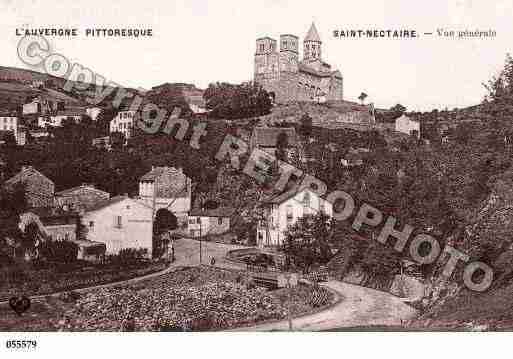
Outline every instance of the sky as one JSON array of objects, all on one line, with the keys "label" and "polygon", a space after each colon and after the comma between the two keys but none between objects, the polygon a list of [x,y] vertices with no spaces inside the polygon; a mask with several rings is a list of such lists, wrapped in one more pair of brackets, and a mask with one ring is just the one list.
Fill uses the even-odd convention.
[{"label": "sky", "polygon": [[[323,60],[340,70],[344,78],[344,98],[355,101],[361,92],[368,94],[368,100],[380,108],[388,108],[400,102],[410,110],[427,110],[470,106],[479,103],[485,94],[484,83],[503,67],[506,54],[513,51],[513,2],[509,0],[434,0],[427,1],[387,0],[288,1],[284,0],[239,1],[171,0],[142,1],[100,0],[0,0],[0,47],[2,51],[0,65],[27,68],[17,57],[16,48],[20,37],[16,36],[16,28],[77,27],[82,35],[74,38],[48,38],[53,49],[67,57],[124,86],[148,88],[166,82],[188,82],[204,89],[210,82],[221,81],[238,83],[252,79],[256,37],[268,36],[278,39],[280,34],[289,33],[298,35],[301,41],[313,21],[322,39]],[[415,29],[421,36],[415,39],[342,39],[333,37],[333,29]],[[88,38],[83,34],[86,28],[152,28],[152,38]],[[497,37],[484,39],[454,39],[436,36],[436,30],[441,28],[452,30],[495,30]],[[423,32],[434,32],[430,37]]]}]

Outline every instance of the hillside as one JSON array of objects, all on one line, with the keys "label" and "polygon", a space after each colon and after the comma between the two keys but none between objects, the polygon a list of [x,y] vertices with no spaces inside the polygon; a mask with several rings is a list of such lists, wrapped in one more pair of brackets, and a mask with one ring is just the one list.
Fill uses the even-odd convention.
[{"label": "hillside", "polygon": [[[63,89],[67,79],[57,77],[31,70],[9,67],[0,66],[0,109],[11,111],[19,110],[22,104],[26,102],[27,97],[33,97],[43,93],[49,98],[55,100],[63,101],[67,104],[74,105],[85,105],[85,98],[94,96],[95,86],[91,85],[86,90],[73,89],[70,93]],[[112,95],[105,99],[104,103],[111,101],[116,92],[112,91]],[[137,89],[125,88],[128,92],[137,93]],[[43,83],[44,87],[33,86],[37,83]]]},{"label": "hillside", "polygon": [[296,102],[285,104],[275,105],[272,110],[271,114],[262,117],[262,120],[270,124],[281,122],[297,123],[303,114],[308,113],[312,118],[313,125],[327,128],[338,129],[346,128],[347,129],[354,129],[360,131],[366,131],[374,129],[374,121],[370,113],[370,107],[347,101],[337,101],[323,104],[304,102]]}]

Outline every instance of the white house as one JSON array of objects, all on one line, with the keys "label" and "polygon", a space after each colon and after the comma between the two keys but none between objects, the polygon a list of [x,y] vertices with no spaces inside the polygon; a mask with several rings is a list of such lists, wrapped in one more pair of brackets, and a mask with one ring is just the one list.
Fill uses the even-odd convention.
[{"label": "white house", "polygon": [[152,252],[152,208],[139,201],[132,199],[127,196],[117,196],[108,200],[102,201],[84,211],[82,218],[83,223],[87,228],[87,239],[93,241],[106,244],[106,254],[117,254],[121,249],[132,248],[146,248],[150,257]]},{"label": "white house", "polygon": [[260,247],[281,245],[284,241],[286,229],[295,223],[298,219],[308,214],[314,215],[322,211],[329,216],[332,216],[333,210],[333,205],[313,191],[306,187],[296,186],[290,190],[279,195],[273,197],[263,203],[263,207],[264,211],[263,218],[258,224],[257,229],[257,245]]},{"label": "white house", "polygon": [[195,209],[191,210],[188,220],[188,232],[193,237],[197,237],[215,234],[220,234],[228,232],[230,229],[230,224],[231,216],[234,216],[235,209],[227,207],[219,207],[215,209],[203,209],[205,210]]},{"label": "white house", "polygon": [[102,108],[98,107],[90,107],[86,108],[86,113],[93,121],[97,121],[98,117],[100,114],[102,110]]},{"label": "white house", "polygon": [[116,132],[120,132],[124,134],[126,140],[132,137],[132,132],[134,127],[136,111],[124,110],[126,111],[119,111],[117,115],[111,120],[110,125],[110,133]]},{"label": "white house", "polygon": [[409,117],[404,114],[402,116],[398,117],[395,121],[395,131],[403,133],[410,135],[415,134],[419,139],[421,134],[420,129],[420,123],[419,121],[410,119]]},{"label": "white house", "polygon": [[58,110],[55,114],[44,116],[38,116],[38,127],[45,128],[49,126],[54,127],[58,127],[62,126],[62,122],[68,119],[78,124],[82,120],[82,116],[86,113],[81,110]]},{"label": "white house", "polygon": [[8,131],[12,132],[18,145],[25,145],[25,137],[20,134],[19,127],[19,122],[18,117],[12,114],[5,113],[0,115],[0,131]]},{"label": "white house", "polygon": [[[164,208],[174,213],[177,218],[184,220],[191,208],[191,179],[184,174],[181,168],[177,169],[173,167],[152,167],[152,170],[141,177],[139,181],[139,199],[152,208],[155,203],[155,210]],[[154,199],[154,190],[156,190]]]}]

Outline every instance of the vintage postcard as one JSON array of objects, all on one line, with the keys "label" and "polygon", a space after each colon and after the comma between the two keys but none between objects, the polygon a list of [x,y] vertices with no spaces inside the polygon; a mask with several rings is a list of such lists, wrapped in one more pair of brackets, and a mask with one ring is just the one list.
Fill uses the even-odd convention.
[{"label": "vintage postcard", "polygon": [[136,342],[155,331],[163,341],[183,333],[214,332],[228,338],[236,332],[296,332],[339,332],[336,338],[347,338],[355,332],[460,332],[458,336],[476,336],[467,332],[513,331],[513,51],[513,4],[510,0],[386,1],[193,1],[0,0],[0,286],[0,328],[4,352],[38,351],[38,333],[80,333],[80,339],[95,331]]}]

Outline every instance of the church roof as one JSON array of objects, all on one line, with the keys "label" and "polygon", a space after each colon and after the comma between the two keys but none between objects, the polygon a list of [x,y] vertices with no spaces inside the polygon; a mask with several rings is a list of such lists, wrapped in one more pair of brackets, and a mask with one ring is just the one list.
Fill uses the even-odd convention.
[{"label": "church roof", "polygon": [[305,41],[310,41],[321,42],[319,35],[314,23],[313,22],[304,40]]},{"label": "church roof", "polygon": [[319,71],[306,64],[302,62],[298,66],[300,72],[304,72],[318,77],[331,77],[331,72],[325,72]]}]

